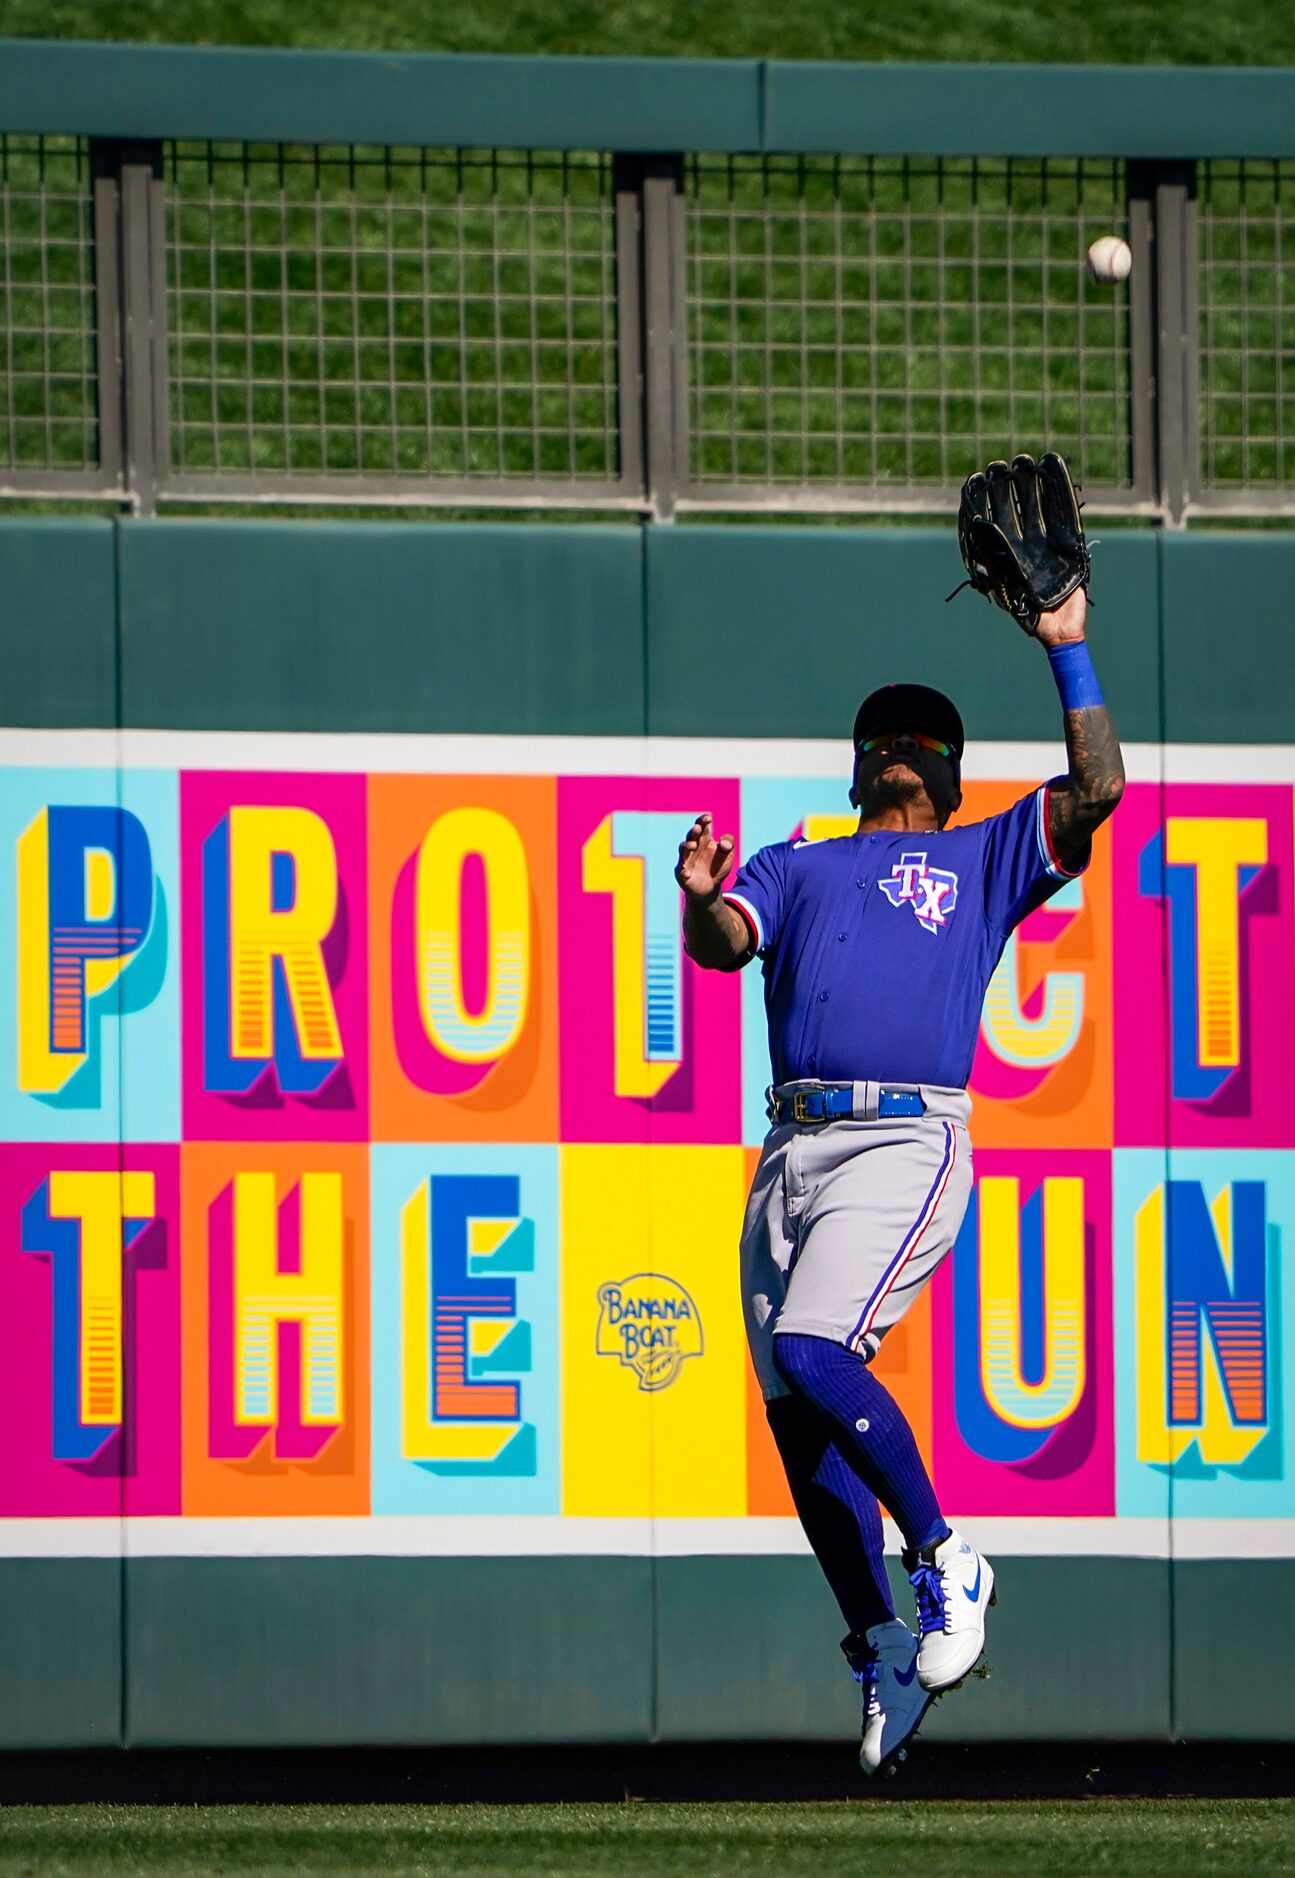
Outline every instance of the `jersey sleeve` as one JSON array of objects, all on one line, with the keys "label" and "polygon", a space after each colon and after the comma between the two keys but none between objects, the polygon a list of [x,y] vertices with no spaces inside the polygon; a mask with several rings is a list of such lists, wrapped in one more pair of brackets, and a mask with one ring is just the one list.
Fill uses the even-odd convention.
[{"label": "jersey sleeve", "polygon": [[723,896],[726,903],[736,908],[745,920],[751,932],[755,951],[761,954],[776,944],[782,922],[786,880],[786,858],[791,844],[779,843],[760,849],[741,865]]},{"label": "jersey sleeve", "polygon": [[987,835],[984,880],[985,912],[991,926],[1005,936],[1068,880],[1084,872],[1089,856],[1079,868],[1068,868],[1057,854],[1051,842],[1048,808],[1049,782],[986,823]]}]

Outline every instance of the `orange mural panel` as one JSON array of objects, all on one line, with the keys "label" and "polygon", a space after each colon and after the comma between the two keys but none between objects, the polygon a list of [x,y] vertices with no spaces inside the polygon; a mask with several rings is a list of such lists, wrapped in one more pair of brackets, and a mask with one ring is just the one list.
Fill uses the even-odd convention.
[{"label": "orange mural panel", "polygon": [[[1010,939],[987,993],[969,1088],[973,1100],[972,1137],[978,1147],[1110,1147],[1113,1140],[1112,929],[1111,831],[1108,824],[1098,831],[1089,868],[1025,920]],[[1021,783],[967,783],[957,822],[980,820],[1010,808],[1028,789]]]},{"label": "orange mural panel", "polygon": [[552,777],[380,776],[369,779],[369,850],[372,1137],[389,1141],[549,1142],[558,1137],[557,915],[556,910],[556,783]]},{"label": "orange mural panel", "polygon": [[362,1146],[322,1144],[185,1144],[181,1151],[183,1374],[183,1507],[189,1515],[339,1515],[368,1513],[370,1496],[368,1148]]}]

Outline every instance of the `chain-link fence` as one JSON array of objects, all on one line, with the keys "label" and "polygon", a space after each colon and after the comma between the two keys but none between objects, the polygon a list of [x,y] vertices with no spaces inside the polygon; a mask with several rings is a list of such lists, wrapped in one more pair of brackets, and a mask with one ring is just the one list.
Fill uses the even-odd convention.
[{"label": "chain-link fence", "polygon": [[949,487],[985,461],[1021,450],[1060,449],[1085,480],[1131,489],[1129,316],[1127,287],[1093,282],[1085,266],[1086,249],[1098,235],[1127,233],[1123,166],[1115,163],[774,157],[694,160],[687,173],[691,475],[694,485]]},{"label": "chain-link fence", "polygon": [[[1020,449],[1064,451],[1097,508],[1164,513],[1295,509],[1295,161],[1209,160],[1193,165],[1085,159],[702,155],[646,158],[597,152],[204,142],[132,144],[0,135],[0,492],[101,493],[148,508],[157,499],[499,503],[636,509],[913,509],[944,507],[969,468]],[[1125,283],[1094,282],[1084,262],[1091,241],[1111,233],[1131,240],[1136,265]],[[1167,417],[1166,386],[1182,384],[1189,407]]]},{"label": "chain-link fence", "polygon": [[545,153],[172,144],[165,157],[171,468],[180,478],[248,478],[264,483],[301,478],[553,480],[611,486],[619,477],[615,230],[608,158]]},{"label": "chain-link fence", "polygon": [[94,468],[99,460],[95,271],[93,203],[88,146],[84,139],[0,135],[0,471],[81,471]]},{"label": "chain-link fence", "polygon": [[1203,489],[1295,491],[1295,162],[1213,161],[1199,164],[1200,396]]}]

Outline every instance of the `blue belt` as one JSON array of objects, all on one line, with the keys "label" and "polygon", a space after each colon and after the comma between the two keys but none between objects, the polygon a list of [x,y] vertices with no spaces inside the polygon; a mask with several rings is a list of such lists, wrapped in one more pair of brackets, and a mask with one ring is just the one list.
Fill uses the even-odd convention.
[{"label": "blue belt", "polygon": [[[767,1092],[767,1115],[776,1124],[793,1123],[816,1124],[855,1117],[855,1092],[851,1083],[800,1088],[770,1088]],[[922,1116],[925,1112],[925,1101],[917,1090],[882,1085],[878,1091],[876,1113],[878,1120]]]}]

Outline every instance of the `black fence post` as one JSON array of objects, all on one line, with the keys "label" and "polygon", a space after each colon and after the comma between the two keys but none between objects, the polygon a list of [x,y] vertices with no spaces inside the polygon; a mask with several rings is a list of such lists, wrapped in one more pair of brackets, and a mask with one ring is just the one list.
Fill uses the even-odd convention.
[{"label": "black fence post", "polygon": [[[641,440],[645,503],[652,520],[672,520],[680,484],[687,480],[688,464],[685,239],[682,156],[653,154],[621,156],[616,159],[618,209],[624,194],[635,197],[637,235],[632,282],[622,273],[618,294],[623,331],[627,320],[638,335],[640,404],[636,442]],[[622,447],[628,434],[622,417]]]},{"label": "black fence post", "polygon": [[[165,303],[165,215],[161,144],[97,139],[90,145],[95,197],[96,282],[99,296],[101,423],[106,444],[110,439],[121,460],[124,503],[135,515],[155,515],[159,486],[168,462],[168,404]],[[112,376],[104,372],[105,349],[111,348]]]},{"label": "black fence post", "polygon": [[[1142,451],[1150,447],[1154,464],[1152,490],[1166,525],[1180,527],[1200,488],[1200,417],[1199,253],[1195,163],[1187,161],[1129,163],[1130,230],[1134,253],[1132,358],[1135,479],[1140,437]],[[1137,388],[1140,374],[1147,375],[1148,393],[1142,400]],[[1138,291],[1139,273],[1145,280]]]}]

